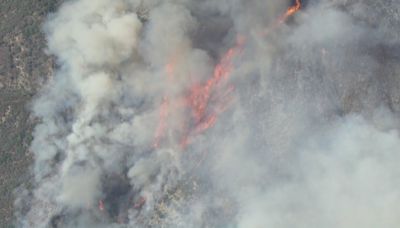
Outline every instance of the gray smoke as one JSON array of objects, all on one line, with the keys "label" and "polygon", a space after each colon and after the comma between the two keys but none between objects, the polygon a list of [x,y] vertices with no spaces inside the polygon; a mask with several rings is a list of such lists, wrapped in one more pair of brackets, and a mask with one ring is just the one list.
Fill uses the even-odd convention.
[{"label": "gray smoke", "polygon": [[[18,193],[16,227],[262,227],[322,227],[330,228],[379,227],[396,228],[400,223],[397,213],[400,209],[399,127],[400,95],[399,65],[400,59],[400,5],[399,1],[323,0],[302,1],[302,9],[283,23],[277,23],[278,19],[294,1],[230,0],[142,0],[77,0],[65,2],[55,14],[50,15],[44,27],[48,42],[48,53],[57,57],[58,71],[33,102],[33,114],[42,120],[35,130],[31,149],[36,157],[32,171],[34,185]],[[181,129],[196,129],[196,123],[181,97],[188,97],[194,85],[202,84],[213,75],[214,68],[227,50],[235,45],[237,37],[245,37],[244,45],[234,57],[226,84],[214,88],[205,112],[211,115],[223,103],[229,103],[219,112],[215,125],[204,131],[186,131]],[[186,146],[180,145],[184,134],[189,134],[190,143]],[[160,126],[163,130],[159,142],[155,143]],[[167,101],[170,106],[166,112],[162,107]],[[224,95],[230,86],[235,89]]]}]

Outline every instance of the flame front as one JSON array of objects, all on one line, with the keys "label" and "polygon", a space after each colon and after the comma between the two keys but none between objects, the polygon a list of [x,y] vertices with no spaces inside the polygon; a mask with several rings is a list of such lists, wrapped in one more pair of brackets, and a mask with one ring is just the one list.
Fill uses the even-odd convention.
[{"label": "flame front", "polygon": [[[191,116],[187,118],[188,123],[183,126],[181,130],[181,134],[180,144],[183,149],[192,141],[193,137],[204,132],[216,123],[218,115],[225,110],[230,103],[230,95],[234,89],[233,85],[228,85],[228,80],[233,68],[233,58],[239,53],[243,46],[244,42],[239,38],[236,46],[228,50],[223,56],[221,60],[215,67],[212,77],[207,80],[203,83],[196,84],[190,87],[184,97],[179,97],[175,99],[171,99],[167,96],[164,97],[159,109],[159,123],[157,127],[153,144],[153,147],[158,148],[166,134],[168,127],[168,121],[171,107],[178,108],[184,107],[183,108],[191,113]],[[168,80],[173,80],[174,78],[175,69],[174,64],[168,63],[165,68]],[[210,107],[210,102],[214,103],[216,107],[214,108]]]},{"label": "flame front", "polygon": [[[195,136],[204,132],[215,125],[219,115],[227,109],[231,103],[234,86],[228,84],[229,77],[234,69],[233,61],[243,48],[246,38],[239,35],[235,46],[231,48],[224,54],[219,62],[215,67],[212,77],[203,83],[194,85],[188,89],[187,95],[182,98],[172,100],[165,95],[159,109],[159,122],[157,127],[153,144],[154,149],[160,147],[161,142],[165,136],[168,129],[168,120],[170,113],[171,106],[175,108],[181,106],[190,111],[192,121],[186,124],[182,124],[183,126],[180,144],[183,149],[192,142]],[[294,6],[289,7],[285,13],[273,24],[273,28],[284,22],[290,17],[300,10],[301,6],[301,1],[297,0]],[[169,82],[173,82],[175,73],[176,61],[168,62],[165,69]],[[214,108],[210,107],[210,100],[214,104]]]},{"label": "flame front", "polygon": [[286,21],[286,20],[300,10],[301,6],[301,2],[300,0],[296,0],[295,5],[292,6],[288,8],[286,12],[281,16],[279,21],[282,22]]}]

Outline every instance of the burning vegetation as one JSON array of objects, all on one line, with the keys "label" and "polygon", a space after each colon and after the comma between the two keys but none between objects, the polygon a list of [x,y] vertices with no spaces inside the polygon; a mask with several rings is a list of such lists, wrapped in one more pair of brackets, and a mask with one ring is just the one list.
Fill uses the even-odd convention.
[{"label": "burning vegetation", "polygon": [[[375,136],[391,145],[397,149],[397,138],[387,130],[389,125],[375,127],[374,121],[386,115],[395,120],[386,111],[378,112],[379,102],[372,103],[382,85],[368,88],[369,100],[360,99],[359,110],[373,110],[374,116],[350,115],[346,105],[349,96],[357,96],[363,92],[357,86],[366,81],[373,81],[373,77],[360,77],[374,71],[365,68],[379,65],[351,42],[349,32],[361,41],[366,33],[340,8],[341,4],[318,2],[306,10],[302,1],[247,1],[203,1],[79,0],[65,3],[46,23],[49,53],[57,56],[59,67],[55,77],[36,99],[33,106],[34,113],[43,120],[36,128],[32,149],[35,155],[33,191],[22,191],[16,204],[21,208],[17,223],[22,227],[277,227],[296,227],[298,220],[305,227],[313,227],[306,221],[314,221],[320,227],[327,227],[325,218],[312,220],[309,216],[322,208],[331,212],[331,203],[322,192],[344,201],[337,188],[324,180],[330,178],[340,182],[347,176],[355,181],[345,181],[344,188],[353,195],[353,190],[366,185],[360,174],[368,171],[358,156],[361,150],[371,157],[384,146],[378,143],[370,146],[374,151],[367,150],[359,140]],[[350,47],[362,61],[354,63],[354,58],[345,59]],[[360,171],[345,173],[346,161],[353,164]],[[354,157],[350,162],[343,157],[342,151],[347,151]],[[310,204],[313,193],[318,196],[317,203]],[[334,218],[344,218],[336,208]],[[389,192],[397,186],[390,185],[384,190]],[[377,163],[370,164],[391,173]]]}]

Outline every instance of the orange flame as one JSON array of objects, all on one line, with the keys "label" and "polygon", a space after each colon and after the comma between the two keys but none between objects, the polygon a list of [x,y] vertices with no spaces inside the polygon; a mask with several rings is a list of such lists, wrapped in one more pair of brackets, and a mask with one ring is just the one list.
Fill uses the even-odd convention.
[{"label": "orange flame", "polygon": [[[159,122],[155,134],[153,144],[153,148],[159,148],[161,141],[165,137],[165,133],[168,127],[167,122],[170,114],[169,111],[172,107],[178,107],[183,106],[190,111],[195,125],[192,129],[182,129],[182,134],[181,145],[183,148],[190,143],[192,137],[203,132],[215,124],[219,113],[226,108],[221,108],[214,110],[209,110],[211,97],[218,104],[218,92],[222,94],[221,99],[227,97],[231,91],[233,91],[232,87],[227,87],[226,92],[218,91],[219,88],[222,89],[224,84],[227,80],[233,68],[232,60],[240,51],[244,43],[244,39],[238,39],[237,45],[226,52],[219,63],[214,68],[213,76],[202,84],[197,84],[193,86],[188,90],[188,94],[183,98],[178,98],[171,100],[166,96],[164,97],[159,109]],[[171,62],[166,65],[165,70],[169,80],[173,80],[175,64]]]},{"label": "orange flame", "polygon": [[[177,100],[172,102],[182,105],[182,100],[185,107],[190,110],[195,125],[191,128],[186,125],[186,129],[182,129],[183,134],[181,141],[181,147],[184,148],[192,142],[193,137],[204,132],[215,125],[219,114],[225,111],[230,104],[230,95],[235,87],[226,85],[230,75],[233,70],[233,60],[241,50],[247,38],[240,36],[237,41],[236,45],[228,50],[222,57],[220,61],[215,67],[212,77],[203,83],[192,86],[189,90],[187,95],[183,98],[178,98]],[[170,114],[169,112],[170,106],[175,104],[170,104],[168,97],[164,97],[159,112],[159,123],[155,135],[153,146],[158,148],[162,139],[165,135],[165,131],[167,130],[167,120]],[[273,28],[286,21],[291,16],[301,9],[301,0],[296,0],[295,5],[291,6],[287,10],[272,26]],[[176,61],[172,61],[166,65],[166,71],[169,81],[173,80],[176,63]],[[216,107],[214,109],[210,108],[211,104],[209,103],[216,103]]]},{"label": "orange flame", "polygon": [[281,23],[285,21],[290,17],[296,13],[296,12],[300,10],[301,6],[301,2],[300,0],[296,0],[296,1],[295,5],[292,6],[288,8],[286,12],[280,17],[279,22]]},{"label": "orange flame", "polygon": [[[222,109],[208,110],[210,105],[211,99],[214,94],[215,103],[224,102],[223,98],[224,98],[233,91],[232,87],[224,87],[233,69],[233,58],[239,53],[242,48],[244,43],[244,39],[238,39],[236,46],[228,50],[214,69],[213,76],[201,85],[196,85],[191,88],[188,96],[187,97],[187,104],[191,110],[195,123],[195,127],[186,132],[181,142],[181,147],[185,148],[189,144],[191,143],[191,138],[201,133],[214,126]],[[218,89],[222,89],[225,93],[219,93]],[[225,96],[220,96],[222,94]]]},{"label": "orange flame", "polygon": [[193,112],[193,115],[197,123],[201,122],[202,118],[204,118],[205,112],[210,98],[214,89],[218,86],[223,82],[222,80],[226,81],[232,70],[233,66],[232,61],[235,56],[239,51],[241,47],[241,44],[239,44],[233,48],[229,49],[222,59],[219,64],[215,66],[213,77],[206,81],[205,85],[196,85],[191,88],[190,96],[189,94],[188,99],[188,104],[191,108]]}]

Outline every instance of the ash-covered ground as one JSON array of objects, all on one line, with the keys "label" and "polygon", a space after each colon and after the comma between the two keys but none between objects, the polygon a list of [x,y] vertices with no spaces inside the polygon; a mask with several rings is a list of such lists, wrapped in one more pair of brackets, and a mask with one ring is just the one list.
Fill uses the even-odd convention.
[{"label": "ash-covered ground", "polygon": [[55,55],[57,64],[54,75],[32,101],[32,113],[41,121],[35,128],[31,147],[34,157],[31,186],[18,188],[16,227],[272,227],[276,228],[301,227],[329,228],[378,227],[394,228],[399,226],[400,184],[399,123],[400,1],[344,0],[272,1],[254,0],[95,0],[76,0],[63,3],[56,12],[50,15],[43,27],[47,38],[48,55]]}]

